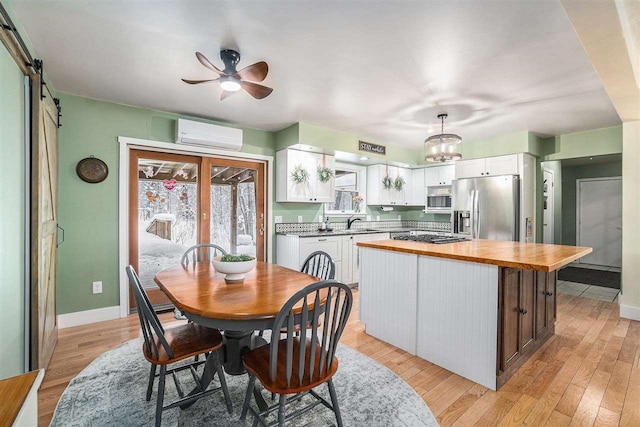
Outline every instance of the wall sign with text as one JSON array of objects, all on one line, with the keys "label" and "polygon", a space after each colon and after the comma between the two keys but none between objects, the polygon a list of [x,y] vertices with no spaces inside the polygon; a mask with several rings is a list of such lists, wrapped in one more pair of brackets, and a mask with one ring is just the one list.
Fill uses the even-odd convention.
[{"label": "wall sign with text", "polygon": [[362,141],[359,141],[359,150],[361,151],[373,153],[382,155],[386,155],[386,147],[381,145],[366,142]]}]

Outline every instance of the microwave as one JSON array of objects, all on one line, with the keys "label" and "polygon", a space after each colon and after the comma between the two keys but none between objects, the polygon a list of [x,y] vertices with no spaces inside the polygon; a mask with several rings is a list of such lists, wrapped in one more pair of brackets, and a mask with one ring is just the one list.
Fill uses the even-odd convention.
[{"label": "microwave", "polygon": [[451,192],[451,186],[447,185],[448,186],[433,186],[427,187],[426,204],[425,212],[429,213],[450,213],[452,205]]}]

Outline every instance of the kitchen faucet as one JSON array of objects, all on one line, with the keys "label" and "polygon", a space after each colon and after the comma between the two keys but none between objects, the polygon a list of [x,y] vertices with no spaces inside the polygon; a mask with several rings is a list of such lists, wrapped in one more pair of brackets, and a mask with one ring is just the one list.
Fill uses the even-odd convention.
[{"label": "kitchen faucet", "polygon": [[352,215],[352,216],[348,218],[347,223],[347,230],[351,229],[352,224],[356,221],[361,221],[361,218],[354,218],[354,215]]}]

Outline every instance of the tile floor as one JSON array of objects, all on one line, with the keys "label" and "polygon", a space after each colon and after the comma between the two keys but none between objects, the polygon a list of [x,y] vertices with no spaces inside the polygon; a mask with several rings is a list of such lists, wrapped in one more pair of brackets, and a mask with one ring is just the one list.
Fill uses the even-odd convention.
[{"label": "tile floor", "polygon": [[[610,288],[573,282],[567,281],[558,281],[557,287],[558,293],[562,293],[577,296],[611,302],[618,302],[619,290]],[[608,267],[596,266],[585,264],[573,263],[569,265],[573,267],[594,269],[606,271],[613,271],[620,272],[620,269],[615,267]]]}]

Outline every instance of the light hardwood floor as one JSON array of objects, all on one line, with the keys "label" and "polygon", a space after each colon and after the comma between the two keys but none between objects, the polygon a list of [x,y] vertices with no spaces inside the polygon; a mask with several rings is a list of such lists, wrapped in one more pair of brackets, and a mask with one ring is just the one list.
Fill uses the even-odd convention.
[{"label": "light hardwood floor", "polygon": [[[618,304],[563,294],[559,295],[556,333],[508,382],[498,393],[492,391],[365,334],[363,324],[358,321],[357,304],[341,342],[365,354],[383,364],[406,380],[425,401],[442,426],[498,425],[565,426],[640,426],[640,322],[619,319]],[[39,393],[40,425],[48,425],[59,397],[70,380],[99,355],[123,342],[139,335],[139,325],[137,315],[127,318],[61,330],[58,343]],[[176,322],[170,314],[163,314],[160,319],[168,326]]]}]

